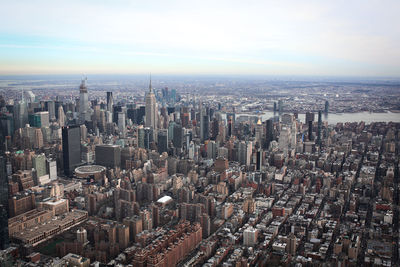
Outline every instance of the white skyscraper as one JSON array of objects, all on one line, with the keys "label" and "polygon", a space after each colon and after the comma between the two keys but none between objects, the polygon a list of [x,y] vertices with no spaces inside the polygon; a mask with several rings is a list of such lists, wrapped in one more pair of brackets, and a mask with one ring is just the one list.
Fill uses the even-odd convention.
[{"label": "white skyscraper", "polygon": [[157,108],[156,99],[154,94],[152,90],[151,82],[151,78],[150,77],[149,91],[147,95],[146,94],[145,105],[145,126],[148,127],[152,127],[153,129],[157,129]]},{"label": "white skyscraper", "polygon": [[62,106],[60,105],[58,108],[58,120],[59,124],[61,127],[65,126],[65,114]]},{"label": "white skyscraper", "polygon": [[80,123],[84,123],[84,122],[89,120],[90,116],[89,112],[88,95],[88,91],[86,85],[87,78],[83,79],[82,79],[80,87],[79,109],[79,119]]}]

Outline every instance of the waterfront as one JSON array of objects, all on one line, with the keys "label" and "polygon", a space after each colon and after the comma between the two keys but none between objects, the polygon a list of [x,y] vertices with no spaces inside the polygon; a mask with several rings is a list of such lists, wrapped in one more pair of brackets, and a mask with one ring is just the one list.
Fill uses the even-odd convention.
[{"label": "waterfront", "polygon": [[[323,114],[322,121],[328,121],[328,124],[336,124],[341,122],[345,123],[346,122],[359,122],[364,121],[365,123],[380,122],[400,122],[400,113],[388,112],[382,113],[359,112],[355,113],[335,113]],[[261,117],[262,121],[268,120],[269,118],[274,117],[274,113],[274,112],[267,111],[262,113]],[[298,117],[301,122],[305,123],[305,114],[298,114]],[[237,114],[237,119],[241,116],[260,116],[255,114]],[[315,119],[316,121],[319,114],[315,113]],[[278,116],[278,113],[276,113],[275,116]]]}]

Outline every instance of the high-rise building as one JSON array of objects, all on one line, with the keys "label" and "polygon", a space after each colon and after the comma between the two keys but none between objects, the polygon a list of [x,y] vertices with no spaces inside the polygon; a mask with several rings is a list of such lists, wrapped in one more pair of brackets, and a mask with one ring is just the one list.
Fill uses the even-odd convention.
[{"label": "high-rise building", "polygon": [[56,119],[56,117],[55,102],[50,100],[51,101],[46,101],[44,102],[45,106],[45,110],[48,111],[49,115],[49,119],[52,121]]},{"label": "high-rise building", "polygon": [[58,108],[58,122],[61,127],[65,126],[65,116],[64,111],[62,106],[61,104]]},{"label": "high-rise building", "polygon": [[123,112],[119,112],[118,115],[118,127],[119,131],[122,135],[123,138],[125,135],[125,113]]},{"label": "high-rise building", "polygon": [[95,150],[95,158],[96,164],[111,168],[121,167],[121,147],[117,145],[96,145]]},{"label": "high-rise building", "polygon": [[268,119],[266,123],[266,139],[265,148],[269,149],[270,144],[273,140],[273,121],[272,119]]},{"label": "high-rise building", "polygon": [[13,115],[14,113],[14,121],[15,129],[24,128],[25,126],[28,122],[28,115],[27,104],[25,101],[24,97],[22,97],[22,99],[19,103],[14,106]]},{"label": "high-rise building", "polygon": [[200,127],[201,135],[201,140],[203,141],[209,139],[209,116],[206,114],[202,112],[201,113],[201,123]]},{"label": "high-rise building", "polygon": [[36,174],[38,178],[39,177],[46,175],[46,158],[44,154],[40,154],[32,157],[32,167],[36,170]]},{"label": "high-rise building", "polygon": [[325,104],[325,113],[328,113],[329,111],[329,103],[326,99]]},{"label": "high-rise building", "polygon": [[89,108],[88,97],[88,92],[86,84],[87,78],[83,79],[82,78],[81,84],[79,88],[80,89],[79,106],[79,117],[80,123],[84,123],[86,121],[90,120]]},{"label": "high-rise building", "polygon": [[173,139],[172,139],[174,147],[177,148],[182,148],[183,138],[183,130],[181,125],[179,124],[175,124],[173,130]]},{"label": "high-rise building", "polygon": [[167,129],[163,129],[158,132],[158,144],[157,142],[158,152],[160,153],[167,152],[168,150],[168,131]]},{"label": "high-rise building", "polygon": [[112,112],[113,112],[113,93],[111,92],[107,92],[107,111]]},{"label": "high-rise building", "polygon": [[145,115],[146,119],[145,123],[146,127],[152,127],[153,129],[157,129],[157,108],[155,95],[153,92],[151,84],[151,79],[150,77],[149,91],[146,96],[145,100],[146,104],[145,109]]},{"label": "high-rise building", "polygon": [[317,143],[320,147],[321,143],[321,138],[322,122],[322,112],[320,109],[318,112],[318,122],[317,137]]},{"label": "high-rise building", "polygon": [[8,220],[9,215],[8,192],[8,180],[6,170],[6,159],[0,147],[0,204],[0,250],[6,249],[9,245]]},{"label": "high-rise building", "polygon": [[308,121],[308,137],[309,141],[312,141],[313,139],[312,133],[313,127],[313,121],[309,120],[311,121]]},{"label": "high-rise building", "polygon": [[278,107],[279,115],[281,115],[283,111],[283,102],[284,101],[280,100],[278,102]]},{"label": "high-rise building", "polygon": [[76,126],[67,126],[62,128],[62,140],[63,156],[64,172],[66,176],[72,176],[74,169],[81,164],[81,145],[80,128],[77,124]]}]

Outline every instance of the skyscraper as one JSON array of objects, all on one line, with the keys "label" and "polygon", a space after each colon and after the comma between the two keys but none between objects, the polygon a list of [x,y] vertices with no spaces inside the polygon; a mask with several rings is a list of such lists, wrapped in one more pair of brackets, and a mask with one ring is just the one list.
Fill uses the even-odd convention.
[{"label": "skyscraper", "polygon": [[273,121],[272,119],[268,119],[266,125],[266,139],[265,148],[268,149],[270,145],[270,142],[273,141]]},{"label": "skyscraper", "polygon": [[82,78],[81,84],[79,88],[80,89],[79,108],[79,117],[80,123],[83,123],[88,120],[90,115],[88,111],[88,91],[86,85],[87,78],[83,79]]},{"label": "skyscraper", "polygon": [[160,153],[167,152],[168,150],[168,131],[167,129],[163,129],[158,132],[158,145],[157,143],[158,148],[158,152]]},{"label": "skyscraper", "polygon": [[77,126],[68,126],[62,128],[62,139],[63,155],[64,173],[68,176],[72,176],[73,172],[76,167],[80,165],[81,161],[81,146],[80,139],[81,141],[80,132],[80,127],[76,125]]},{"label": "skyscraper", "polygon": [[322,121],[322,112],[320,109],[318,112],[318,123],[317,138],[317,143],[320,147],[321,143],[321,137]]},{"label": "skyscraper", "polygon": [[325,104],[325,113],[328,113],[329,111],[329,103],[326,99]]},{"label": "skyscraper", "polygon": [[28,122],[28,115],[27,104],[24,98],[23,94],[22,93],[22,98],[20,102],[14,106],[14,120],[15,130],[25,127],[25,126]]},{"label": "skyscraper", "polygon": [[154,129],[158,128],[157,127],[157,112],[156,99],[152,89],[151,82],[151,78],[150,76],[149,91],[147,95],[146,94],[145,105],[145,115],[146,119],[145,123],[146,127],[151,127]]},{"label": "skyscraper", "polygon": [[112,92],[107,92],[107,111],[112,112],[113,112],[113,96]]},{"label": "skyscraper", "polygon": [[0,238],[0,250],[6,249],[9,246],[8,227],[9,208],[8,201],[8,180],[6,170],[6,159],[3,152],[0,147]]}]

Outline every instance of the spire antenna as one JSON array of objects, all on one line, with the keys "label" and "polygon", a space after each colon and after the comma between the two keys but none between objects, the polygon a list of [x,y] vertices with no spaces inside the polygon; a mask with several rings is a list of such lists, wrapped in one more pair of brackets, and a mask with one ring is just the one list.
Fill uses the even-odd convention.
[{"label": "spire antenna", "polygon": [[150,94],[152,92],[152,88],[151,79],[151,74],[150,72],[150,77],[149,90]]}]

